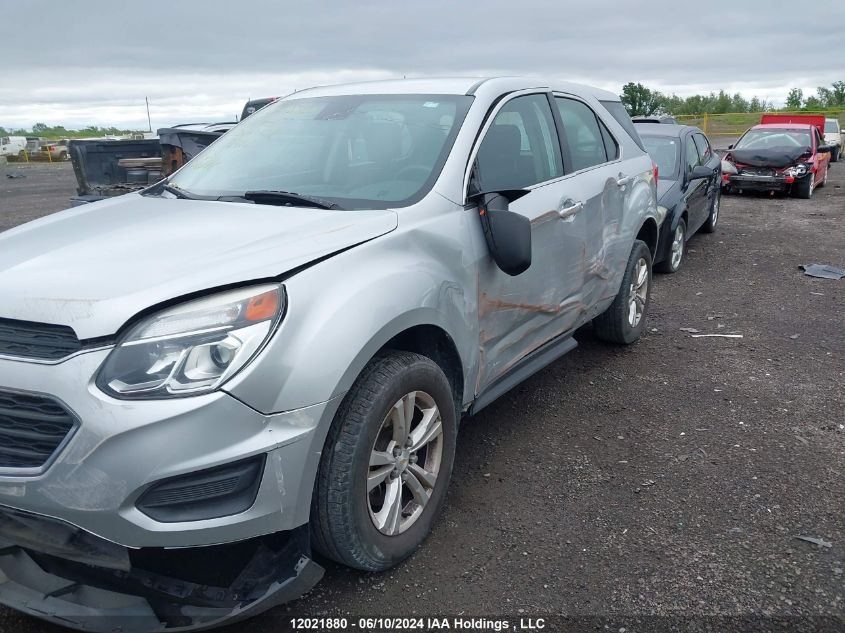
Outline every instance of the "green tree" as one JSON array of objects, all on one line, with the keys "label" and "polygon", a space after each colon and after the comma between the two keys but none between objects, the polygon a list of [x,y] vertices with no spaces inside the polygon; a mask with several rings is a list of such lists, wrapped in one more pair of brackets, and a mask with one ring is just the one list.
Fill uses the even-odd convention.
[{"label": "green tree", "polygon": [[808,110],[822,110],[824,107],[823,103],[815,96],[811,96],[806,98],[804,102],[803,109]]},{"label": "green tree", "polygon": [[663,97],[658,91],[654,91],[639,83],[629,82],[623,86],[621,97],[622,102],[626,108],[630,116],[648,116],[654,114],[660,110],[663,101]]},{"label": "green tree", "polygon": [[37,123],[33,125],[32,130],[33,134],[38,135],[43,134],[48,131],[49,127],[44,123]]},{"label": "green tree", "polygon": [[837,81],[832,83],[830,92],[833,103],[831,105],[834,107],[845,107],[845,81]]},{"label": "green tree", "polygon": [[798,88],[791,88],[786,99],[786,109],[791,110],[797,110],[801,109],[802,105],[803,95],[803,91]]}]

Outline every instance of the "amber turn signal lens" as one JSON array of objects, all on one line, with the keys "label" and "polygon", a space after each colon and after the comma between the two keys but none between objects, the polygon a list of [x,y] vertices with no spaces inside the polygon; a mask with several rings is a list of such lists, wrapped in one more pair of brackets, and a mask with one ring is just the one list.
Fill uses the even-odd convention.
[{"label": "amber turn signal lens", "polygon": [[247,321],[262,321],[273,318],[277,314],[279,307],[279,294],[277,290],[272,290],[249,299],[244,316]]}]

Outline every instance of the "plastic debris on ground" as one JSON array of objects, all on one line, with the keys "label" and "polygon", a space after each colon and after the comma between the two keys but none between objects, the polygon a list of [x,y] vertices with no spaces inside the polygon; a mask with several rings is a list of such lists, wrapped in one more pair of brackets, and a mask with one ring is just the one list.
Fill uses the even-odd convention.
[{"label": "plastic debris on ground", "polygon": [[828,279],[839,280],[845,277],[845,269],[823,264],[810,264],[798,266],[800,269],[804,270],[805,275],[813,277]]}]

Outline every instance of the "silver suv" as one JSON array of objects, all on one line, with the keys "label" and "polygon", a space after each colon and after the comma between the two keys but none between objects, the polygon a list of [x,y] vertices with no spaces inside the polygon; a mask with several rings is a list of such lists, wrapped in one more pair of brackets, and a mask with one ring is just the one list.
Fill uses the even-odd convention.
[{"label": "silver suv", "polygon": [[577,345],[572,332],[589,321],[598,337],[623,345],[637,340],[644,327],[658,227],[654,168],[617,96],[592,88],[549,80],[498,78],[394,81],[311,89],[277,101],[252,115],[166,181],[142,191],[55,214],[0,234],[0,603],[62,624],[103,631],[199,628],[250,615],[300,595],[323,574],[310,549],[357,570],[386,570],[406,558],[424,541],[443,504],[453,464],[459,419],[474,413]]}]

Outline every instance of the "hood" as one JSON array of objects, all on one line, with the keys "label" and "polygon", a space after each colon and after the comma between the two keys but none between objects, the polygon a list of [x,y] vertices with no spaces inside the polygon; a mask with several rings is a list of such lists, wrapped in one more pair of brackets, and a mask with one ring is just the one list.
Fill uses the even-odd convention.
[{"label": "hood", "polygon": [[813,153],[810,147],[796,147],[794,148],[777,148],[765,149],[731,150],[729,157],[734,163],[759,167],[769,167],[780,168],[789,166],[795,164],[802,156]]},{"label": "hood", "polygon": [[82,340],[112,335],[136,313],[165,301],[215,287],[275,277],[329,255],[390,232],[398,225],[395,211],[335,211],[239,203],[158,198],[131,194],[57,213],[0,234],[0,318],[69,325]]}]

